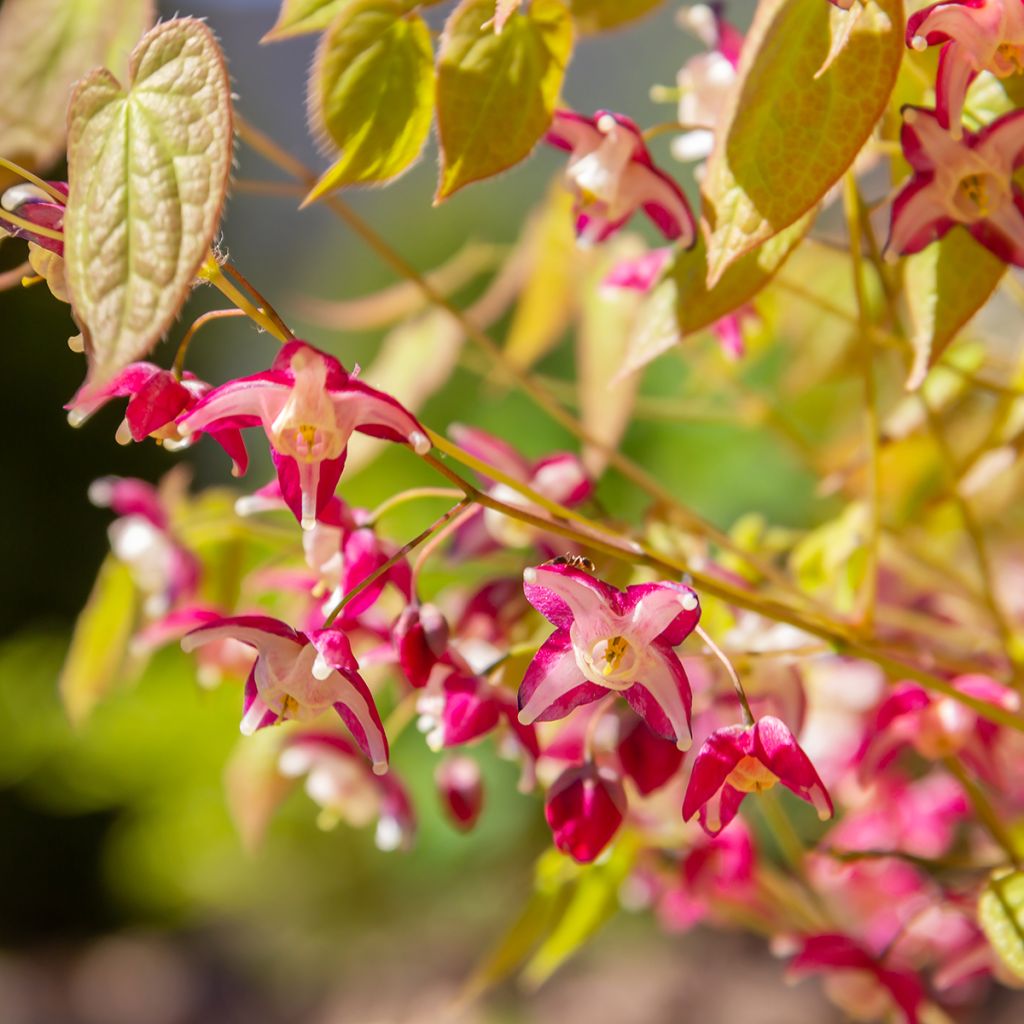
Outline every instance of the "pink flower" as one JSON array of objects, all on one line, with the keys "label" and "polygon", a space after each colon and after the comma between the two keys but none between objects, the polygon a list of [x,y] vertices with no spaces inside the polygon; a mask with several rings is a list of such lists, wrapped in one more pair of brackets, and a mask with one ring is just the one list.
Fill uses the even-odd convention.
[{"label": "pink flower", "polygon": [[230,638],[256,648],[258,656],[246,684],[241,731],[246,735],[281,720],[309,720],[331,708],[337,712],[360,748],[372,762],[374,773],[381,774],[387,771],[389,751],[380,718],[370,692],[358,671],[358,665],[345,634],[335,628],[302,633],[274,618],[253,615],[222,618],[191,631],[181,641],[183,649],[189,652],[206,643]]},{"label": "pink flower", "polygon": [[698,37],[708,51],[689,59],[676,76],[679,95],[678,122],[693,129],[677,137],[672,144],[672,154],[682,162],[707,159],[713,145],[715,128],[722,120],[735,81],[743,39],[742,34],[722,17],[722,3],[712,3],[680,8],[677,17],[678,23]]},{"label": "pink flower", "polygon": [[378,848],[387,851],[411,848],[416,829],[415,815],[406,790],[394,773],[380,775],[368,770],[364,759],[338,734],[327,732],[304,732],[286,739],[278,761],[280,773],[289,778],[306,777],[305,787],[310,798],[322,808],[320,825],[328,828],[341,819],[357,829],[376,821],[375,841]]},{"label": "pink flower", "polygon": [[557,627],[529,665],[519,691],[520,722],[528,723],[564,718],[573,708],[599,699],[609,692],[620,692],[654,732],[671,740],[683,751],[691,745],[690,717],[692,696],[685,672],[673,649],[696,627],[701,612],[696,594],[688,586],[667,582],[635,585],[622,592],[570,565],[546,564],[524,571],[524,590],[530,603]]},{"label": "pink flower", "polygon": [[890,969],[846,936],[835,934],[823,934],[806,939],[802,949],[791,962],[790,974],[795,977],[821,972],[827,973],[825,990],[834,1003],[857,1020],[881,1020],[894,1010],[901,1013],[906,1024],[918,1024],[918,1012],[926,996],[919,977],[912,972]]},{"label": "pink flower", "polygon": [[[131,363],[99,388],[85,383],[66,406],[70,425],[78,427],[113,398],[129,397],[124,418],[115,435],[118,443],[140,442],[150,435],[171,450],[187,447],[193,439],[182,437],[174,421],[182,414],[193,408],[201,398],[211,390],[211,386],[187,371],[179,381],[171,372],[147,362]],[[240,476],[247,470],[248,458],[241,434],[236,426],[208,432],[233,460],[233,475]]]},{"label": "pink flower", "polygon": [[679,771],[685,754],[676,746],[653,732],[645,722],[631,711],[627,711],[617,717],[617,743],[615,749],[624,775],[633,781],[641,795],[647,796],[664,786]]},{"label": "pink flower", "polygon": [[977,133],[965,132],[959,140],[943,127],[935,111],[906,106],[901,137],[902,149],[914,172],[893,202],[887,253],[894,254],[914,254],[945,235],[954,226],[961,223],[977,241],[1006,262],[1024,266],[1024,195],[1013,181],[1013,173],[1024,161],[1024,111],[1017,110],[1002,116]]},{"label": "pink flower", "polygon": [[907,21],[906,44],[918,51],[937,44],[941,46],[936,86],[936,114],[941,125],[949,129],[955,139],[961,138],[964,101],[969,84],[979,71],[986,70],[1001,78],[1020,73],[1024,68],[1024,3],[1020,0],[950,0],[918,10]]},{"label": "pink flower", "polygon": [[409,684],[417,689],[427,685],[433,668],[440,662],[447,652],[449,631],[447,622],[441,612],[432,604],[409,603],[396,622],[391,633],[399,665]]},{"label": "pink flower", "polygon": [[[27,240],[59,256],[63,255],[63,242],[30,231],[4,219],[3,212],[7,211],[34,224],[57,231],[62,230],[65,205],[55,201],[53,197],[35,185],[24,183],[7,189],[0,198],[0,238],[5,234]],[[55,190],[67,197],[68,185],[64,182],[48,182]]]},{"label": "pink flower", "polygon": [[466,756],[451,756],[441,760],[435,772],[435,782],[444,812],[451,823],[461,831],[470,831],[475,825],[483,807],[483,787],[480,770],[476,761]]},{"label": "pink flower", "polygon": [[832,817],[833,805],[821,779],[789,729],[782,721],[772,716],[764,716],[751,726],[737,725],[716,730],[705,741],[695,759],[683,803],[683,819],[689,821],[698,811],[701,825],[709,835],[716,835],[734,818],[746,794],[767,790],[780,782],[797,795],[813,804],[822,820]]},{"label": "pink flower", "polygon": [[663,247],[650,250],[637,257],[626,258],[615,265],[602,281],[602,287],[624,289],[645,293],[650,291],[661,278],[672,259],[673,251],[671,247]]},{"label": "pink flower", "polygon": [[429,451],[430,443],[421,425],[395,399],[364,384],[348,374],[337,360],[300,340],[283,345],[269,371],[234,380],[214,389],[177,423],[182,435],[231,427],[243,428],[261,425],[267,434],[283,497],[305,529],[313,529],[319,513],[333,496],[344,465],[348,441],[353,431],[408,444],[420,455]]},{"label": "pink flower", "polygon": [[597,858],[614,836],[622,822],[626,809],[626,800],[619,780],[610,770],[588,763],[568,770],[559,777],[548,792],[545,805],[545,816],[552,831],[555,844],[558,849],[580,863],[589,863]]},{"label": "pink flower", "polygon": [[669,241],[680,240],[683,246],[690,246],[696,238],[695,222],[686,198],[674,180],[654,165],[637,124],[622,115],[599,110],[592,119],[567,110],[558,110],[546,138],[549,143],[571,153],[566,173],[566,183],[577,199],[577,236],[582,244],[591,244],[603,241],[616,232],[641,208]]}]

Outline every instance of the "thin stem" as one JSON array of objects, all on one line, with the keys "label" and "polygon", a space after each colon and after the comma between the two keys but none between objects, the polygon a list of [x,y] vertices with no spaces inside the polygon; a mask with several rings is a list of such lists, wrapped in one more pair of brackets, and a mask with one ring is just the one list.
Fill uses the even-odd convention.
[{"label": "thin stem", "polygon": [[30,262],[27,260],[19,265],[1,273],[0,274],[0,291],[4,291],[17,285],[25,283],[27,275],[29,275],[32,269]]},{"label": "thin stem", "polygon": [[649,141],[664,134],[675,133],[685,133],[697,130],[701,130],[698,126],[688,125],[678,121],[669,121],[654,125],[644,130],[642,134],[645,141]]},{"label": "thin stem", "polygon": [[868,493],[869,521],[865,575],[858,602],[861,621],[866,630],[872,631],[877,597],[879,558],[879,541],[881,529],[880,497],[881,491],[881,433],[877,404],[877,391],[873,361],[873,350],[869,342],[871,320],[863,273],[863,245],[861,229],[861,212],[862,206],[853,174],[848,172],[844,180],[844,205],[847,223],[860,335],[857,346],[863,381],[866,435],[870,459]]},{"label": "thin stem", "polygon": [[189,327],[179,344],[172,370],[176,379],[181,380],[183,373],[187,352],[196,333],[205,325],[219,319],[231,318],[248,315],[244,310],[233,308],[209,311],[197,317]]},{"label": "thin stem", "polygon": [[282,182],[247,179],[237,179],[233,187],[235,192],[256,195],[296,198],[300,198],[306,194],[305,188],[300,184],[292,182]]},{"label": "thin stem", "polygon": [[0,210],[0,219],[41,237],[63,242],[64,237],[62,232],[36,224],[31,221],[20,217],[14,213],[6,210]]},{"label": "thin stem", "polygon": [[396,508],[406,503],[426,498],[435,498],[456,499],[462,496],[462,491],[449,488],[429,487],[419,487],[400,492],[380,504],[369,513],[366,525],[373,526],[386,514]]},{"label": "thin stem", "polygon": [[[788,577],[774,566],[736,544],[730,536],[684,505],[659,481],[617,449],[591,434],[541,385],[527,373],[508,360],[504,352],[482,328],[436,289],[426,278],[375,232],[371,226],[336,196],[326,196],[319,201],[341,219],[389,266],[400,276],[415,283],[430,303],[451,315],[470,339],[529,397],[558,424],[585,444],[600,451],[612,467],[655,500],[672,509],[693,529],[740,558],[763,577],[789,593],[803,597]],[[318,179],[312,171],[239,115],[235,118],[239,135],[249,146],[286,172],[312,188]]]},{"label": "thin stem", "polygon": [[439,530],[433,536],[421,549],[412,568],[412,576],[414,587],[426,562],[436,551],[440,546],[462,523],[467,516],[477,510],[467,503],[467,507],[454,517]]},{"label": "thin stem", "polygon": [[294,340],[295,335],[268,301],[243,274],[240,270],[226,261],[221,267],[222,271],[229,275],[235,282],[247,291],[257,302],[264,312],[290,340]]},{"label": "thin stem", "polygon": [[61,205],[66,205],[68,197],[45,180],[14,162],[0,156],[0,167],[6,168],[42,190],[52,199]]},{"label": "thin stem", "polygon": [[596,739],[598,727],[605,714],[615,703],[618,697],[617,693],[613,692],[599,700],[591,714],[586,726],[583,739],[583,756],[585,762],[594,762],[594,746]]},{"label": "thin stem", "polygon": [[742,710],[745,726],[752,726],[755,720],[750,708],[744,689],[737,673],[730,660],[700,625],[696,625],[695,631],[716,658],[721,662],[732,682],[735,693]]},{"label": "thin stem", "polygon": [[968,773],[960,761],[953,757],[946,757],[943,761],[949,771],[953,774],[963,787],[974,809],[977,818],[990,834],[995,842],[999,845],[1015,868],[1021,869],[1021,859],[1015,844],[997,812],[980,786]]},{"label": "thin stem", "polygon": [[211,254],[203,264],[197,276],[213,285],[239,309],[258,325],[283,343],[287,343],[291,339],[288,333],[282,331],[275,321],[265,312],[259,309],[243,295],[225,275],[215,257]]},{"label": "thin stem", "polygon": [[768,790],[758,794],[757,806],[776,841],[783,856],[796,877],[806,882],[805,846],[782,807],[775,792]]},{"label": "thin stem", "polygon": [[378,568],[342,597],[326,617],[323,628],[330,627],[344,607],[406,556],[444,526],[454,517],[460,514],[470,503],[468,496],[451,508],[432,524],[397,551]]}]

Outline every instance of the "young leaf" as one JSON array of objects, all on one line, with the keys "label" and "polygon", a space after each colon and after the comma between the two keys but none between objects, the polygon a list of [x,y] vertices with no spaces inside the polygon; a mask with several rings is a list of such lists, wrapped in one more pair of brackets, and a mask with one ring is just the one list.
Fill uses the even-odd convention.
[{"label": "young leaf", "polygon": [[433,54],[429,28],[419,15],[403,15],[403,4],[395,0],[358,0],[344,10],[323,36],[310,74],[308,99],[310,122],[332,148],[340,149],[340,156],[305,199],[306,204],[335,189],[352,184],[378,184],[393,179],[407,169],[419,155],[427,139],[433,111],[434,81]]},{"label": "young leaf", "polygon": [[978,920],[993,949],[1006,967],[1020,978],[1024,978],[1024,872],[1005,870],[994,872],[981,894],[978,906]]},{"label": "young leaf", "polygon": [[903,260],[905,292],[912,327],[911,342],[915,359],[907,383],[907,389],[915,390],[920,386],[928,372],[959,331],[988,300],[1006,271],[1006,264],[978,243],[963,229],[953,229],[942,239]]},{"label": "young leaf", "polygon": [[902,0],[868,0],[845,45],[821,76],[815,77],[829,53],[831,6],[797,0],[768,0],[760,5],[744,49],[739,80],[709,161],[703,189],[706,216],[710,229],[708,245],[709,285],[717,283],[728,267],[744,254],[791,225],[813,207],[851,165],[885,109],[897,77],[904,50]]},{"label": "young leaf", "polygon": [[95,706],[118,682],[134,623],[137,600],[135,587],[128,567],[109,555],[101,568],[87,603],[78,619],[59,680],[59,689],[69,717],[75,725],[84,722]]},{"label": "young leaf", "polygon": [[[8,0],[0,8],[0,66],[5,70],[0,79],[0,151],[7,157],[40,171],[52,165],[63,149],[66,130],[65,115],[69,93],[75,81],[98,64],[107,63],[120,69],[126,64],[127,49],[151,25],[155,15],[151,0]],[[124,48],[124,39],[132,41]]]},{"label": "young leaf", "polygon": [[664,0],[569,0],[574,20],[579,31],[584,34],[591,34],[619,27],[652,11],[661,4]]},{"label": "young leaf", "polygon": [[354,0],[283,0],[277,21],[274,25],[263,37],[261,42],[272,42],[295,36],[318,32],[328,27],[337,15],[352,4]]},{"label": "young leaf", "polygon": [[435,202],[439,202],[467,184],[498,174],[524,159],[548,129],[571,53],[573,37],[571,15],[562,0],[533,0],[528,11],[512,14],[499,35],[485,25],[494,13],[493,0],[462,0],[448,19],[440,48],[438,68],[438,126],[441,148],[441,175]]},{"label": "young leaf", "polygon": [[649,312],[641,317],[640,324],[630,340],[630,345],[620,376],[632,373],[644,367],[687,335],[708,327],[749,301],[771,280],[804,237],[815,217],[816,210],[811,210],[792,225],[733,263],[712,288],[707,285],[707,251],[701,235],[691,249],[678,252],[664,281],[648,299]]},{"label": "young leaf", "polygon": [[64,221],[67,276],[75,312],[81,325],[89,359],[89,380],[98,386],[121,367],[146,355],[166,331],[182,306],[219,224],[231,165],[232,117],[229,80],[220,48],[206,24],[191,18],[161,23],[144,37],[131,55],[127,91],[107,69],[96,69],[77,84],[68,110],[70,195]]}]

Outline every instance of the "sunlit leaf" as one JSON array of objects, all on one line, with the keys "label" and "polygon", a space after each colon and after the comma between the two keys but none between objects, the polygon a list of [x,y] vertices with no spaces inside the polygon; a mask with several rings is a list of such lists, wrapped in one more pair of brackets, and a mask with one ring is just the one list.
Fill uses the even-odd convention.
[{"label": "sunlit leaf", "polygon": [[71,643],[59,680],[59,688],[67,712],[73,723],[79,724],[87,718],[97,703],[118,684],[134,624],[137,602],[136,590],[128,566],[108,555],[101,568],[91,594],[76,624]]},{"label": "sunlit leaf", "polygon": [[959,331],[988,300],[1006,271],[1006,264],[974,240],[967,231],[955,227],[944,238],[903,260],[905,294],[910,316],[914,362],[906,384],[909,389],[916,389]]},{"label": "sunlit leaf", "polygon": [[815,77],[829,53],[831,6],[795,0],[770,0],[760,5],[745,46],[736,93],[716,139],[703,186],[705,212],[711,231],[708,247],[709,283],[715,284],[730,265],[754,247],[788,227],[813,208],[853,162],[886,107],[902,60],[904,20],[901,0],[868,0],[844,47],[824,73]]},{"label": "sunlit leaf", "polygon": [[527,225],[523,243],[530,250],[528,276],[506,337],[505,349],[507,358],[518,367],[526,369],[548,352],[562,337],[578,304],[578,282],[585,266],[592,262],[592,254],[577,247],[573,225],[571,196],[560,184],[550,190],[548,198]]},{"label": "sunlit leaf", "polygon": [[572,50],[573,34],[571,16],[562,0],[533,0],[528,11],[513,13],[500,34],[484,26],[494,13],[493,0],[462,0],[449,18],[443,34],[438,63],[438,125],[441,148],[441,174],[436,200],[443,200],[467,184],[492,176],[517,164],[528,155],[549,126]]},{"label": "sunlit leaf", "polygon": [[428,137],[433,111],[434,79],[432,43],[427,25],[419,15],[403,15],[404,5],[397,0],[358,0],[342,12],[325,33],[318,48],[309,81],[309,108],[311,125],[340,156],[306,198],[308,202],[345,185],[383,183],[401,174],[417,159]]},{"label": "sunlit leaf", "polygon": [[126,66],[129,48],[153,22],[155,14],[152,0],[5,0],[0,11],[0,106],[0,152],[9,159],[42,170],[53,164],[65,145],[67,101],[74,82],[97,65],[106,64],[120,74]]},{"label": "sunlit leaf", "polygon": [[278,769],[282,736],[278,730],[263,730],[239,741],[226,763],[224,773],[225,796],[230,814],[246,852],[256,852],[261,843],[274,812],[288,793],[294,788],[295,780],[283,776]]},{"label": "sunlit leaf", "polygon": [[992,874],[979,899],[978,910],[979,922],[994,951],[1005,966],[1018,977],[1024,978],[1024,872],[1005,869]]},{"label": "sunlit leaf", "polygon": [[146,355],[167,330],[184,301],[218,228],[231,165],[232,117],[229,80],[221,51],[208,26],[193,18],[164,22],[148,33],[132,53],[127,91],[107,69],[97,69],[77,84],[69,110],[69,170],[71,193],[64,221],[68,281],[76,314],[83,329],[93,385],[101,383],[124,365]]},{"label": "sunlit leaf", "polygon": [[619,27],[652,11],[663,4],[663,0],[570,0],[573,17],[580,33],[594,33]]}]

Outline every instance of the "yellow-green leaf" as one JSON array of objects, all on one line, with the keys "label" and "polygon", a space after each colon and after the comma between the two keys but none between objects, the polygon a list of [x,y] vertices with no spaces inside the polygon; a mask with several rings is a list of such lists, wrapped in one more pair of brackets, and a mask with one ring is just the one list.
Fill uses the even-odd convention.
[{"label": "yellow-green leaf", "polygon": [[978,911],[979,922],[992,947],[1004,965],[1018,977],[1024,978],[1024,872],[1004,869],[993,873],[979,898]]},{"label": "yellow-green leaf", "polygon": [[73,723],[78,724],[85,720],[99,701],[119,682],[135,620],[137,600],[136,589],[127,566],[108,555],[101,568],[89,598],[76,624],[71,643],[59,680],[59,689],[67,712]]},{"label": "yellow-green leaf", "polygon": [[908,389],[916,389],[959,331],[988,300],[1006,271],[1006,264],[975,241],[966,230],[954,228],[944,238],[903,260],[905,294],[910,316],[914,363],[907,382]]},{"label": "yellow-green leaf", "polygon": [[337,188],[355,184],[380,184],[395,178],[415,161],[427,140],[433,111],[434,87],[433,53],[429,28],[418,14],[403,15],[403,4],[395,0],[358,0],[342,12],[323,36],[311,71],[308,96],[310,123],[340,157],[310,192],[307,203]]},{"label": "yellow-green leaf", "polygon": [[[263,37],[261,42],[272,42],[300,35],[316,33],[328,28],[334,19],[346,9],[356,4],[359,0],[283,0],[276,24]],[[419,7],[430,7],[444,0],[401,0],[401,7],[405,12]]]},{"label": "yellow-green leaf", "polygon": [[40,170],[50,167],[63,149],[66,131],[65,114],[69,95],[76,80],[99,64],[107,63],[120,70],[126,65],[128,49],[153,22],[155,14],[152,0],[5,0],[0,11],[0,68],[0,151],[4,156]]},{"label": "yellow-green leaf", "polygon": [[619,27],[652,11],[662,4],[663,0],[570,0],[573,17],[579,31],[586,34],[595,33]]},{"label": "yellow-green leaf", "polygon": [[438,65],[438,127],[441,149],[441,172],[436,201],[443,200],[467,184],[496,175],[524,159],[549,127],[572,50],[573,35],[571,15],[563,0],[533,0],[527,12],[518,11],[509,18],[500,34],[485,26],[494,13],[493,0],[462,0],[449,17],[442,39]]},{"label": "yellow-green leaf", "polygon": [[760,5],[745,47],[735,94],[717,135],[703,187],[705,214],[711,231],[708,243],[709,284],[715,284],[730,265],[751,249],[787,228],[815,206],[854,161],[885,109],[903,58],[904,18],[902,0],[868,0],[845,45],[824,72],[816,77],[829,54],[831,6],[797,0],[767,0]]},{"label": "yellow-green leaf", "polygon": [[74,309],[83,330],[92,385],[101,384],[125,364],[144,357],[161,338],[181,308],[218,228],[231,167],[232,116],[229,80],[220,47],[209,28],[196,18],[163,22],[147,34],[131,54],[127,90],[107,69],[98,69],[77,83],[68,112],[70,196],[64,221],[67,276]]}]

